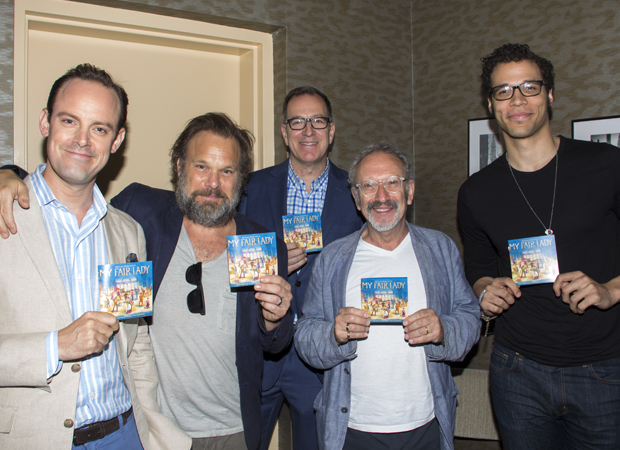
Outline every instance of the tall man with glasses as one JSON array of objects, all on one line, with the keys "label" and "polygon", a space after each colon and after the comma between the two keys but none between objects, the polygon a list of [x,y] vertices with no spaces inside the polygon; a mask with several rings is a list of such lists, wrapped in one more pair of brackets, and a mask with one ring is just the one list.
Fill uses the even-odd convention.
[{"label": "tall man with glasses", "polygon": [[[368,146],[356,157],[349,171],[349,182],[357,207],[367,220],[367,225],[360,230],[327,246],[316,260],[295,336],[296,347],[302,358],[311,365],[324,371],[324,386],[316,401],[320,448],[325,450],[426,449],[452,449],[457,389],[451,376],[449,362],[463,359],[479,337],[479,305],[466,280],[456,245],[443,233],[414,226],[406,222],[406,207],[412,204],[414,195],[413,168],[408,157],[389,143]],[[379,317],[395,320],[392,312],[386,313],[393,283],[399,283],[404,295],[398,294],[400,304],[406,297],[409,315],[395,314],[403,323],[370,325],[370,320]],[[378,298],[372,309],[362,306],[363,284],[378,278],[379,289],[368,295],[371,303]]]},{"label": "tall man with glasses", "polygon": [[[281,352],[292,340],[292,317],[289,307],[292,297],[289,284],[279,275],[263,276],[253,289],[230,290],[226,236],[267,232],[265,228],[236,212],[242,188],[251,168],[253,137],[224,114],[210,113],[191,119],[170,151],[175,192],[151,188],[137,183],[132,184],[112,200],[112,204],[134,217],[144,228],[149,258],[153,260],[154,282],[153,318],[150,331],[160,383],[158,394],[163,413],[192,437],[194,450],[212,449],[258,450],[261,429],[260,400],[263,352]],[[286,277],[287,257],[285,243],[278,241],[278,273]]]},{"label": "tall man with glasses", "polygon": [[0,243],[3,264],[0,286],[0,449],[76,449],[95,448],[103,450],[186,449],[190,447],[190,439],[161,414],[156,398],[157,376],[146,324],[143,319],[129,319],[121,323],[111,314],[100,311],[98,265],[146,260],[144,233],[134,220],[107,204],[96,184],[96,177],[124,141],[128,101],[127,92],[104,71],[88,64],[81,64],[55,81],[50,92],[47,107],[40,113],[39,128],[46,141],[46,164],[41,164],[25,183],[35,193],[30,209],[16,211],[15,221],[20,227],[20,235]]},{"label": "tall man with glasses", "polygon": [[[241,201],[239,211],[283,237],[283,216],[320,212],[324,246],[359,229],[362,224],[347,186],[347,174],[327,158],[335,136],[335,129],[330,102],[326,96],[316,88],[305,86],[292,89],[284,100],[281,132],[289,152],[289,159],[278,165],[253,173]],[[293,441],[295,450],[317,450],[317,439],[313,403],[322,386],[320,374],[303,363],[292,345],[278,355],[266,355],[262,400],[263,428],[261,450],[268,448],[274,427],[284,399],[289,405],[293,430]],[[288,244],[288,270],[293,296],[291,307],[296,321],[299,317],[316,253],[307,254],[300,244]]]},{"label": "tall man with glasses", "polygon": [[[495,339],[490,368],[491,394],[504,449],[620,449],[620,307],[614,306],[620,299],[620,151],[611,145],[577,141],[552,134],[550,130],[550,109],[554,99],[554,70],[551,62],[533,53],[527,45],[505,44],[483,58],[482,85],[490,111],[498,121],[504,140],[505,154],[466,181],[459,191],[458,215],[464,238],[466,273],[480,302],[484,321],[495,320]],[[544,261],[536,260],[535,276],[525,275],[525,284],[520,279],[521,273],[511,270],[511,259],[516,267],[521,262],[510,254],[509,244],[514,252],[526,244],[533,259],[538,253],[537,244],[554,242],[554,252]],[[548,261],[557,262],[555,269],[560,275],[540,283],[551,270]]]}]

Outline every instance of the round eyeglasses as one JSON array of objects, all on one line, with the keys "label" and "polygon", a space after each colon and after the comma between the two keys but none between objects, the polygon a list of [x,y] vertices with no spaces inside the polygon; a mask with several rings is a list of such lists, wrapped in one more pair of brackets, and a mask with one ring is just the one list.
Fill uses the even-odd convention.
[{"label": "round eyeglasses", "polygon": [[331,119],[327,117],[314,117],[310,118],[297,117],[286,120],[284,123],[288,124],[292,130],[301,130],[305,128],[309,121],[313,129],[324,129],[328,126],[331,121]]},{"label": "round eyeglasses", "polygon": [[360,183],[355,185],[365,197],[369,197],[374,196],[378,192],[379,184],[382,184],[384,189],[389,193],[397,193],[401,190],[402,186],[402,182],[407,178],[395,176],[391,176],[381,181],[369,180],[365,180]]},{"label": "round eyeglasses", "polygon": [[499,101],[510,100],[514,95],[515,89],[518,89],[524,97],[530,97],[538,95],[541,93],[542,87],[545,83],[541,80],[533,80],[524,82],[517,86],[507,85],[502,85],[491,88],[491,93],[494,98]]}]

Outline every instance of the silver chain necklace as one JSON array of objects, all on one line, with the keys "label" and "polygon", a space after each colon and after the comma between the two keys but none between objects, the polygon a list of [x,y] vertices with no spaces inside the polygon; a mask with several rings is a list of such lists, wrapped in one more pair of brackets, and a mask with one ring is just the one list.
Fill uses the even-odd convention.
[{"label": "silver chain necklace", "polygon": [[551,211],[550,222],[549,227],[546,227],[545,225],[536,213],[530,204],[515,177],[512,167],[508,161],[508,158],[506,158],[511,174],[517,186],[528,206],[545,230],[545,235],[552,235],[553,231],[551,228],[554,210],[555,199],[556,195],[557,180],[558,164],[558,153],[556,149],[555,161],[556,160],[555,170],[554,189]]}]

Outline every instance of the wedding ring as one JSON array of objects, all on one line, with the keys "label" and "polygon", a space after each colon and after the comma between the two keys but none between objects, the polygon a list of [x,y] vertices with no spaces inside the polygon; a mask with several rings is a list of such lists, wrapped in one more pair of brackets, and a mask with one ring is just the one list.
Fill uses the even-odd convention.
[{"label": "wedding ring", "polygon": [[348,328],[348,325],[347,327],[347,340],[350,340],[350,332]]},{"label": "wedding ring", "polygon": [[430,334],[429,333],[429,330],[427,326],[425,326],[426,331],[426,335]]},{"label": "wedding ring", "polygon": [[349,324],[347,323],[346,327],[346,331],[349,332]]},{"label": "wedding ring", "polygon": [[281,306],[282,305],[282,301],[283,301],[281,297],[280,300],[278,304],[277,305],[277,306]]}]

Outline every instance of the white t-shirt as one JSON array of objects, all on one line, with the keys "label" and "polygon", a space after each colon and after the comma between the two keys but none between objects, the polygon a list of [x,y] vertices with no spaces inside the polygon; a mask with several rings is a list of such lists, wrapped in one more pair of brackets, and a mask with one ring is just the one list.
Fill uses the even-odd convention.
[{"label": "white t-shirt", "polygon": [[[411,346],[404,340],[404,330],[401,324],[371,324],[368,339],[357,341],[357,357],[351,361],[351,404],[348,427],[361,431],[379,433],[395,433],[413,430],[429,422],[434,416],[434,405],[425,352],[423,346]],[[394,251],[381,249],[360,239],[348,277],[346,289],[346,305],[361,308],[361,278],[408,277],[408,315],[428,306],[422,277],[409,233],[406,237]]]}]

